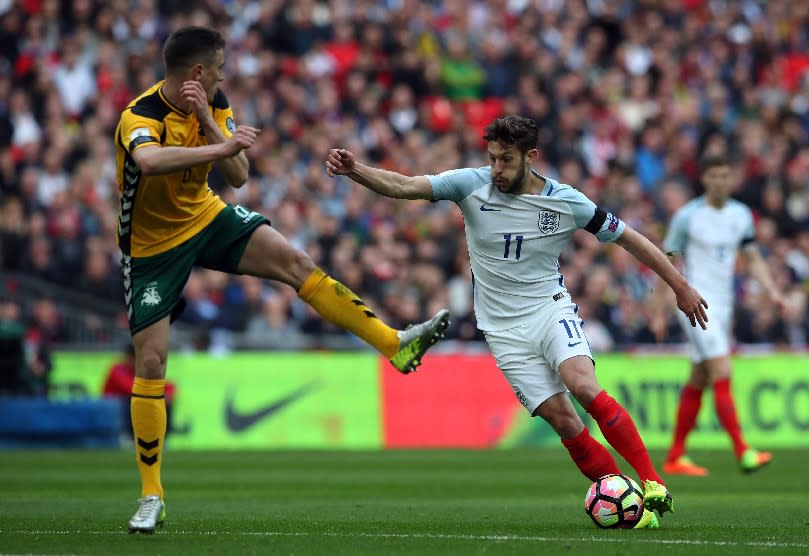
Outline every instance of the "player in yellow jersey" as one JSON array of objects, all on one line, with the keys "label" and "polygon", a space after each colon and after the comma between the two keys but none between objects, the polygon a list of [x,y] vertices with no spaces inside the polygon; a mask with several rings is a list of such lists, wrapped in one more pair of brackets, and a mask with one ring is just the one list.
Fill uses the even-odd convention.
[{"label": "player in yellow jersey", "polygon": [[142,484],[139,508],[128,524],[129,531],[151,533],[165,520],[164,494],[160,476],[166,421],[164,394],[170,323],[185,306],[181,294],[193,266],[281,281],[290,286],[325,319],[356,334],[383,354],[403,374],[415,370],[428,348],[442,338],[449,321],[448,311],[440,310],[432,319],[400,331],[387,326],[350,290],[317,268],[306,253],[292,247],[264,216],[236,205],[226,205],[207,185],[208,174],[214,163],[232,187],[240,187],[248,179],[248,161],[243,151],[254,145],[259,129],[236,124],[225,94],[218,88],[223,79],[225,41],[217,31],[200,27],[186,27],[173,32],[163,47],[165,78],[132,101],[122,114],[115,135],[117,173],[121,198],[117,240],[123,255],[123,276],[129,323],[135,349],[136,375],[132,391],[131,415],[136,444],[136,459]]}]

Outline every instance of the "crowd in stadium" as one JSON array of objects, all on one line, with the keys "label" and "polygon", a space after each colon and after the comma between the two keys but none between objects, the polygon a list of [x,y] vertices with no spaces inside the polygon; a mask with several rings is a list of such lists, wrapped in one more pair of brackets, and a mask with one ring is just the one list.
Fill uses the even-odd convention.
[{"label": "crowd in stadium", "polygon": [[[786,0],[724,2],[701,0],[468,0],[420,1],[208,0],[195,3],[173,0],[25,0],[0,2],[0,243],[3,275],[30,277],[95,296],[124,310],[116,232],[119,203],[112,136],[122,108],[161,77],[161,43],[173,28],[190,24],[213,26],[228,38],[224,91],[239,121],[263,129],[250,152],[251,178],[240,190],[229,189],[215,172],[209,185],[226,200],[263,213],[295,245],[305,249],[321,267],[359,294],[374,311],[394,326],[420,321],[446,305],[454,316],[448,338],[479,341],[472,310],[472,286],[460,212],[454,204],[397,201],[377,196],[343,177],[329,179],[323,166],[329,147],[347,147],[368,163],[410,174],[430,174],[457,167],[487,165],[481,128],[501,112],[534,117],[542,128],[540,172],[578,189],[659,244],[673,211],[700,192],[698,160],[705,154],[729,154],[739,175],[735,196],[754,209],[759,247],[790,303],[780,314],[739,267],[735,332],[740,343],[769,343],[780,349],[804,349],[809,343],[809,3]],[[665,338],[651,332],[649,299],[655,276],[620,248],[599,249],[591,235],[580,232],[560,261],[566,284],[578,304],[593,350],[604,351],[640,344],[684,341],[673,314]],[[335,332],[288,289],[251,278],[198,270],[190,278],[185,293],[188,305],[180,320],[206,331],[228,331],[290,347],[303,344],[302,338]],[[72,340],[69,327],[59,325],[60,299],[44,299],[50,308],[48,325],[39,324],[53,344]],[[35,305],[28,303],[21,311],[33,317]],[[0,289],[8,297],[8,277]]]}]

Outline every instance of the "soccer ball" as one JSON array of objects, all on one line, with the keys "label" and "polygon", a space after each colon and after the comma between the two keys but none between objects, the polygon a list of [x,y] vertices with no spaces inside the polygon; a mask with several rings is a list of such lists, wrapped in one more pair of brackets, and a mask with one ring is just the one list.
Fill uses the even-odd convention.
[{"label": "soccer ball", "polygon": [[588,490],[584,499],[586,513],[590,516],[596,525],[601,528],[631,528],[635,526],[642,515],[644,506],[642,491],[635,481],[629,477],[618,474],[610,474],[600,478],[593,483]]}]

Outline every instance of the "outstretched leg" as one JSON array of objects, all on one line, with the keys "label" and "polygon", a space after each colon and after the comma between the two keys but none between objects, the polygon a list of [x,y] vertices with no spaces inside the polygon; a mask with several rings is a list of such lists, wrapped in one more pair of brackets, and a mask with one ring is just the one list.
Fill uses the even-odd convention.
[{"label": "outstretched leg", "polygon": [[238,266],[238,272],[283,282],[295,288],[300,298],[309,304],[326,320],[353,333],[368,343],[393,363],[396,368],[405,373],[415,370],[427,349],[441,339],[449,323],[448,311],[440,311],[431,319],[408,330],[400,331],[387,325],[351,290],[318,268],[306,253],[292,247],[280,233],[269,226],[259,226],[251,235]]}]

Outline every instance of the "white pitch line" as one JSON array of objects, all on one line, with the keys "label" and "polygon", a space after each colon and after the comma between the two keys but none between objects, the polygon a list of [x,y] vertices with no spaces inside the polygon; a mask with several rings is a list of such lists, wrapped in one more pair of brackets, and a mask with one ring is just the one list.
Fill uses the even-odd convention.
[{"label": "white pitch line", "polygon": [[[481,541],[562,542],[618,543],[628,541],[635,543],[671,545],[714,546],[780,548],[809,548],[809,543],[797,543],[766,541],[751,541],[747,542],[676,539],[663,539],[632,537],[560,537],[517,535],[472,535],[413,533],[351,533],[329,532],[317,533],[272,531],[260,532],[238,531],[196,531],[173,530],[162,533],[166,535],[211,536],[306,537],[367,538],[435,539]],[[123,530],[115,531],[96,530],[90,531],[72,530],[34,530],[16,531],[0,530],[0,534],[37,535],[68,535],[81,534],[104,535],[120,535],[127,532]],[[627,533],[634,536],[638,533]]]}]

